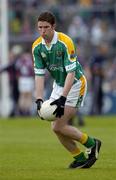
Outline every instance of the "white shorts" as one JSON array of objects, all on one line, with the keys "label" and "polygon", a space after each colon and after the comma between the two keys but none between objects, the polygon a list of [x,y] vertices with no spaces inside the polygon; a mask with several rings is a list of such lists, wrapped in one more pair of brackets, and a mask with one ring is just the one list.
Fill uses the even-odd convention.
[{"label": "white shorts", "polygon": [[[83,76],[72,86],[71,90],[70,90],[68,95],[67,98],[65,105],[71,106],[74,107],[78,107],[83,106],[84,101],[87,89],[87,82],[85,76]],[[63,87],[59,86],[54,82],[53,86],[53,90],[51,94],[50,98],[52,101],[59,98],[62,94],[63,90]]]},{"label": "white shorts", "polygon": [[19,92],[24,92],[22,93],[27,92],[32,92],[34,88],[34,78],[30,77],[20,77],[19,80]]}]

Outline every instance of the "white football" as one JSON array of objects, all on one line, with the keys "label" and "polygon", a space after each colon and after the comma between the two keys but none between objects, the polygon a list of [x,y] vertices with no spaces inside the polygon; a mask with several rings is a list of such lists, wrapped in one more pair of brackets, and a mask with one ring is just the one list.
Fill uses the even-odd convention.
[{"label": "white football", "polygon": [[47,101],[44,101],[41,107],[40,112],[40,116],[45,120],[49,121],[53,121],[55,119],[55,115],[52,113],[56,110],[57,106],[55,105],[51,105],[49,104],[53,101],[49,100],[45,100]]}]

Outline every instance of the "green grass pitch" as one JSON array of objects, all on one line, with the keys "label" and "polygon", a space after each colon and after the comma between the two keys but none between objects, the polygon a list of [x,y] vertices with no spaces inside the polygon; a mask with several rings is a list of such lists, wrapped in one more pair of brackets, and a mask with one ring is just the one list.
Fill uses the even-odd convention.
[{"label": "green grass pitch", "polygon": [[61,146],[56,137],[52,131],[49,122],[42,121],[34,117],[32,118],[27,118],[1,119],[0,122],[0,180],[62,180],[112,180],[116,179],[116,116],[108,116],[96,117],[85,117],[85,121],[86,125],[80,129],[85,132],[94,137],[100,138],[102,141],[102,145],[100,153],[99,159],[93,167],[89,169],[77,169],[71,170],[67,168],[73,159],[72,158],[69,152],[66,151],[63,146]]}]

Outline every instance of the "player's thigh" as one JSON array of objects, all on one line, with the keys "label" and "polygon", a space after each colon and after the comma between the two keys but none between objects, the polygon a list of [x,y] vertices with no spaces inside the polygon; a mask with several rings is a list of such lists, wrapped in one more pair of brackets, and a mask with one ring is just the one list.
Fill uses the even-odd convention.
[{"label": "player's thigh", "polygon": [[74,117],[76,113],[77,109],[73,107],[69,106],[65,106],[65,109],[63,117],[62,115],[61,118],[56,118],[54,122],[52,122],[52,129],[60,129],[67,124],[68,124],[68,121]]},{"label": "player's thigh", "polygon": [[74,117],[77,111],[77,108],[70,106],[66,105],[65,107],[64,116],[62,116],[63,120],[66,122],[68,122],[70,119]]},{"label": "player's thigh", "polygon": [[[73,85],[70,91],[69,91],[65,105],[70,106],[69,109],[70,111],[70,107],[75,107],[80,108],[78,107],[83,106],[84,100],[86,95],[87,89],[87,82],[85,76],[83,76],[74,84]],[[59,98],[63,93],[63,87],[60,86],[55,83],[54,82],[53,89],[53,90],[51,94],[50,99],[53,101]]]}]

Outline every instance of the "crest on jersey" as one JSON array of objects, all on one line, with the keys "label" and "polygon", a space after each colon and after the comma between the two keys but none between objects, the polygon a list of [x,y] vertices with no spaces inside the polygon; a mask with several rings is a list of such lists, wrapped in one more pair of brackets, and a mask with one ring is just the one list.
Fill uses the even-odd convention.
[{"label": "crest on jersey", "polygon": [[63,56],[62,55],[62,51],[56,51],[56,55],[59,57]]}]

